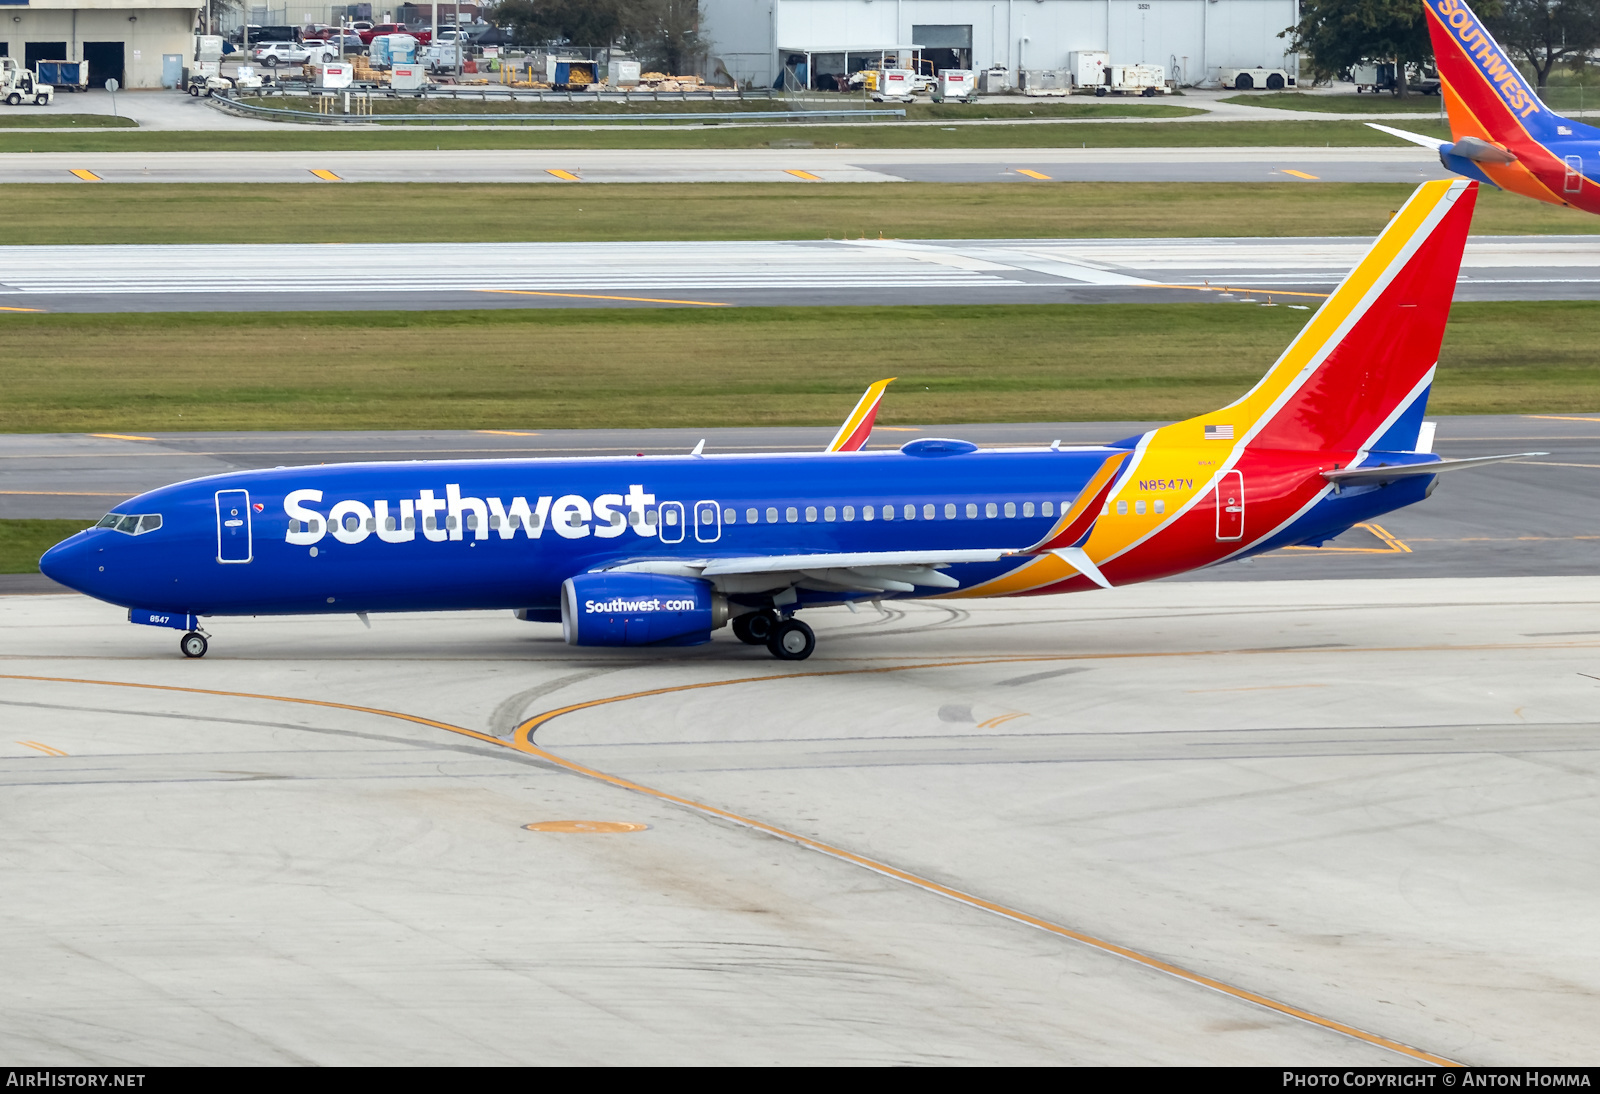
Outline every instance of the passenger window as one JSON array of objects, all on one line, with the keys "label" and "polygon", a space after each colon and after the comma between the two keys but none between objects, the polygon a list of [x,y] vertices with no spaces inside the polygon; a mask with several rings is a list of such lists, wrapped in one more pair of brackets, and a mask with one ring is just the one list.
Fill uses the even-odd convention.
[{"label": "passenger window", "polygon": [[624,522],[623,516],[619,513],[613,512],[609,522],[612,527],[621,527]]},{"label": "passenger window", "polygon": [[1116,510],[1119,515],[1126,515],[1128,512],[1128,503],[1125,501],[1118,501],[1116,504]]},{"label": "passenger window", "polygon": [[924,519],[933,520],[936,516],[936,508],[934,504],[930,503],[926,503],[923,508],[923,515]]},{"label": "passenger window", "polygon": [[1135,513],[1138,515],[1144,515],[1146,511],[1146,504],[1144,500],[1135,501]]},{"label": "passenger window", "polygon": [[1041,512],[1043,516],[1048,517],[1054,516],[1054,506],[1052,502],[1047,501],[1041,504]]},{"label": "passenger window", "polygon": [[969,519],[976,519],[978,515],[978,508],[976,503],[969,503],[966,504],[966,517]]},{"label": "passenger window", "polygon": [[[407,531],[415,531],[415,517],[406,517],[404,520],[404,529]],[[514,527],[516,522],[517,518],[513,517],[512,520]]]},{"label": "passenger window", "polygon": [[298,533],[302,531],[301,523],[297,520],[291,520],[289,523],[289,531],[292,533]]},{"label": "passenger window", "polygon": [[1015,518],[1017,510],[1015,502],[1008,502],[1004,504],[1004,514],[1006,518]]},{"label": "passenger window", "polygon": [[955,519],[957,514],[955,503],[946,503],[944,507],[944,513],[945,519]]},{"label": "passenger window", "polygon": [[[375,530],[376,526],[375,518],[369,517],[365,519],[366,531],[371,532]],[[473,526],[476,526],[474,522]]]},{"label": "passenger window", "polygon": [[[396,521],[394,517],[386,517],[384,523],[384,530],[392,532],[396,527]],[[498,517],[491,517],[491,527],[498,527],[499,522]]]},{"label": "passenger window", "polygon": [[[496,514],[491,514],[489,518],[489,527],[492,529],[498,529],[501,525],[500,517]],[[385,530],[392,530],[393,522],[393,518],[386,518],[385,525]]]},{"label": "passenger window", "polygon": [[[507,526],[514,531],[518,529],[521,523],[521,518],[517,515],[512,515],[507,518]],[[405,529],[408,531],[412,530],[412,521],[409,517],[405,522]],[[631,519],[637,524],[638,513],[633,513]]]},{"label": "passenger window", "polygon": [[[658,522],[658,516],[656,510],[650,510],[645,513],[644,517],[645,525],[654,527]],[[539,516],[536,514],[534,518],[534,526],[538,527]]]},{"label": "passenger window", "polygon": [[813,506],[807,506],[805,513],[806,521],[810,523],[817,521],[817,509]]},{"label": "passenger window", "polygon": [[[666,509],[664,512],[665,523],[670,527],[675,527],[678,523],[678,513],[676,509]],[[574,513],[572,519],[572,527],[578,527],[580,523],[580,519],[578,514]]]},{"label": "passenger window", "polygon": [[876,513],[875,507],[870,505],[862,506],[862,519],[865,521],[871,521],[875,519]]},{"label": "passenger window", "polygon": [[834,506],[828,506],[824,508],[823,516],[825,521],[831,523],[836,521],[836,510]]},{"label": "passenger window", "polygon": [[1156,500],[1154,503],[1154,512],[1157,514],[1163,514],[1165,510],[1164,500]]},{"label": "passenger window", "polygon": [[843,509],[843,518],[845,522],[853,522],[855,518],[855,507],[847,505]]},{"label": "passenger window", "polygon": [[750,524],[755,524],[759,523],[759,511],[754,508],[747,508],[746,513],[746,522]]},{"label": "passenger window", "polygon": [[998,509],[996,503],[992,502],[985,503],[985,517],[990,519],[995,518],[998,514]]},{"label": "passenger window", "polygon": [[[446,525],[447,529],[452,531],[456,530],[458,525],[457,518],[454,516],[447,517]],[[353,525],[347,525],[347,530],[353,530]]]},{"label": "passenger window", "polygon": [[798,511],[796,507],[791,506],[786,508],[785,513],[786,519],[788,523],[796,523],[798,520]]},{"label": "passenger window", "polygon": [[894,519],[894,506],[886,504],[882,506],[882,518],[887,521],[890,521]]},{"label": "passenger window", "polygon": [[726,508],[723,513],[723,522],[726,524],[736,524],[736,510],[732,508]]},{"label": "passenger window", "polygon": [[477,529],[478,523],[478,519],[476,513],[472,513],[467,515],[465,519],[467,528],[473,530]]},{"label": "passenger window", "polygon": [[1035,512],[1035,503],[1031,502],[1025,502],[1023,506],[1023,516],[1026,518],[1030,518],[1034,516]]},{"label": "passenger window", "polygon": [[904,505],[904,517],[908,520],[913,520],[916,516],[916,508],[914,504],[908,503]]},{"label": "passenger window", "polygon": [[774,507],[769,507],[766,511],[766,521],[770,524],[778,523],[778,510]]}]

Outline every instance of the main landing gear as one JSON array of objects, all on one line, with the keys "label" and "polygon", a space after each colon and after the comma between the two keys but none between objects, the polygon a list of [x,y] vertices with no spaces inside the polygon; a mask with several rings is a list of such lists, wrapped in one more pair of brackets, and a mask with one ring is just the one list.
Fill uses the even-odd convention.
[{"label": "main landing gear", "polygon": [[204,657],[208,649],[208,642],[206,636],[198,632],[187,632],[180,640],[180,650],[186,658],[199,658]]},{"label": "main landing gear", "polygon": [[765,645],[776,659],[797,661],[807,659],[815,649],[815,637],[811,627],[797,619],[783,619],[774,611],[768,609],[735,617],[731,625],[735,636],[744,643],[754,645]]}]

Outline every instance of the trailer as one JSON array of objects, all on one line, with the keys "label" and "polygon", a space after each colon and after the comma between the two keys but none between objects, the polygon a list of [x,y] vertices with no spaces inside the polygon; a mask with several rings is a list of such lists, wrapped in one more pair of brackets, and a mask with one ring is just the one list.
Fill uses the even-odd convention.
[{"label": "trailer", "polygon": [[0,56],[0,100],[11,106],[21,105],[25,102],[41,106],[50,105],[54,96],[54,88],[47,84],[41,84],[34,71],[24,68],[14,59],[7,56]]},{"label": "trailer", "polygon": [[1110,63],[1109,53],[1102,51],[1073,51],[1068,53],[1068,68],[1074,89],[1090,90],[1100,87],[1106,84],[1105,69]]},{"label": "trailer", "polygon": [[1094,91],[1099,98],[1112,94],[1133,94],[1149,97],[1170,93],[1171,89],[1166,80],[1166,68],[1159,65],[1136,64],[1132,65],[1108,65],[1103,68],[1105,82]]},{"label": "trailer", "polygon": [[1033,97],[1052,96],[1066,96],[1071,94],[1071,75],[1066,69],[1026,69],[1021,72],[1020,85],[1024,95]]},{"label": "trailer", "polygon": [[598,62],[574,57],[562,57],[546,54],[545,59],[545,82],[559,90],[587,89],[595,87],[600,83]]},{"label": "trailer", "polygon": [[976,102],[978,97],[978,84],[976,72],[971,70],[951,69],[943,69],[938,72],[937,83],[932,92],[933,102]]},{"label": "trailer", "polygon": [[36,74],[39,83],[70,92],[87,91],[89,84],[89,66],[86,61],[42,60],[37,65]]}]

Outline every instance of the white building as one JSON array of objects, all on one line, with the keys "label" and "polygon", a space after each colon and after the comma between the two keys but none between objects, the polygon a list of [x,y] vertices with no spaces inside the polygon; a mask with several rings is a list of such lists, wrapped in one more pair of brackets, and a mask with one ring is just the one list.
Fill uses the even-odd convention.
[{"label": "white building", "polygon": [[176,85],[192,55],[198,6],[176,6],[172,0],[0,0],[0,50],[31,68],[40,60],[88,61],[92,85],[103,86],[107,77],[115,77],[121,86],[131,88],[156,88]]},{"label": "white building", "polygon": [[702,34],[709,39],[712,66],[719,61],[736,80],[756,86],[772,86],[783,62],[793,66],[797,56],[809,55],[810,81],[860,67],[859,58],[849,56],[919,46],[936,67],[1027,69],[1065,68],[1070,51],[1104,50],[1114,63],[1162,64],[1184,85],[1213,79],[1219,66],[1286,68],[1295,74],[1295,58],[1278,34],[1297,20],[1298,0],[703,0]]}]

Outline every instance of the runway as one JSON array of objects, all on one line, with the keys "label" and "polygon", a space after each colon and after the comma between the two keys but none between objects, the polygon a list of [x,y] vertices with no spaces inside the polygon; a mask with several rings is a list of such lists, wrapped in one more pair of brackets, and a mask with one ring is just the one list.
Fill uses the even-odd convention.
[{"label": "runway", "polygon": [[0,694],[7,946],[0,950],[0,1047],[17,1066],[211,1064],[1063,1063],[1384,1066],[1443,1059],[1482,1065],[1588,1064],[1600,1007],[1600,957],[1589,929],[1600,887],[1595,701],[1600,581],[1587,578],[1160,584],[1064,598],[818,614],[819,652],[799,674],[730,639],[670,652],[569,649],[553,628],[500,615],[298,619],[217,621],[211,656],[185,663],[168,632],[126,625],[119,610],[74,596],[0,597]]},{"label": "runway", "polygon": [[[1600,413],[1563,416],[1440,417],[1435,449],[1449,458],[1544,450],[1549,456],[1443,477],[1433,497],[1367,526],[1358,526],[1324,549],[1292,549],[1182,577],[1178,581],[1271,581],[1295,579],[1600,575],[1600,518],[1572,500],[1600,493]],[[0,434],[0,518],[97,518],[130,495],[184,479],[248,468],[338,462],[687,452],[703,437],[710,452],[821,450],[833,434],[829,428],[770,429],[303,433],[206,433],[123,436]],[[986,445],[1047,445],[1052,441],[1099,443],[1130,436],[1162,423],[1100,422],[878,427],[870,448],[892,448],[918,436],[961,437]],[[0,590],[43,590],[55,587],[38,575],[0,575]]]},{"label": "runway", "polygon": [[631,182],[767,182],[801,185],[823,182],[1006,182],[1035,185],[1052,181],[1189,182],[1281,182],[1302,185],[1319,181],[1418,183],[1426,179],[1452,177],[1429,150],[1418,147],[1037,148],[1025,146],[1027,126],[1017,126],[1014,148],[917,148],[905,149],[813,147],[804,127],[778,142],[781,147],[745,149],[578,149],[428,150],[0,153],[0,183],[50,183],[89,186],[105,183],[393,183],[397,182],[577,184]]},{"label": "runway", "polygon": [[[1208,299],[1309,307],[1333,289],[1371,245],[1364,237],[1307,238],[875,240],[712,242],[430,244],[315,244],[250,248],[212,245],[37,246],[1,248],[0,308],[51,311],[229,311],[574,307],[685,307],[885,304],[1174,302]],[[1466,249],[1457,300],[1600,299],[1600,236],[1474,237]]]}]

